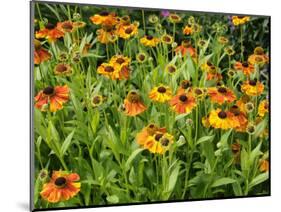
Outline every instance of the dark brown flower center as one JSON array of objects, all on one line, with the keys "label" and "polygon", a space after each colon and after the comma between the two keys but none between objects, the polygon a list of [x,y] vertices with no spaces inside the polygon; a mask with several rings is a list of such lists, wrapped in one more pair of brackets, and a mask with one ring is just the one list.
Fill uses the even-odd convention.
[{"label": "dark brown flower center", "polygon": [[218,113],[218,117],[222,119],[225,119],[227,117],[227,113],[223,111],[221,111]]},{"label": "dark brown flower center", "polygon": [[166,92],[166,88],[162,86],[160,87],[158,87],[157,91],[160,93],[165,93]]},{"label": "dark brown flower center", "polygon": [[54,88],[51,86],[47,86],[49,87],[46,87],[43,91],[44,94],[47,95],[52,95],[54,92]]},{"label": "dark brown flower center", "polygon": [[162,138],[163,134],[159,134],[161,133],[155,135],[155,140],[158,141]]},{"label": "dark brown flower center", "polygon": [[106,11],[102,11],[98,14],[101,16],[108,16],[109,14],[110,13]]},{"label": "dark brown flower center", "polygon": [[202,93],[203,92],[199,89],[195,89],[195,94],[197,95],[201,95]]},{"label": "dark brown flower center", "polygon": [[170,42],[171,40],[172,39],[168,36],[164,36],[163,39],[165,42]]},{"label": "dark brown flower center", "polygon": [[213,66],[213,65],[209,60],[207,63],[208,66]]},{"label": "dark brown flower center", "polygon": [[131,28],[127,28],[125,31],[126,34],[131,34],[133,31],[133,29]]},{"label": "dark brown flower center", "polygon": [[156,127],[155,126],[154,124],[149,124],[149,126],[148,127],[152,129]]},{"label": "dark brown flower center", "polygon": [[265,109],[267,110],[268,109],[268,105],[269,104],[265,103],[264,108]]},{"label": "dark brown flower center", "polygon": [[149,35],[145,37],[148,39],[146,40],[152,40],[153,38],[153,36]]},{"label": "dark brown flower center", "polygon": [[168,70],[170,73],[173,73],[177,70],[176,69],[174,66],[170,66],[169,65]]},{"label": "dark brown flower center", "polygon": [[116,61],[117,63],[121,65],[121,64],[125,62],[126,61],[122,58],[118,58]]},{"label": "dark brown flower center", "polygon": [[171,18],[174,20],[178,20],[179,18],[179,16],[175,15],[171,15]]},{"label": "dark brown flower center", "polygon": [[63,24],[62,27],[63,29],[68,30],[72,30],[73,26],[71,22],[67,22]]},{"label": "dark brown flower center", "polygon": [[45,28],[50,30],[54,28],[55,26],[55,25],[51,23],[47,23],[45,27]]},{"label": "dark brown flower center", "polygon": [[145,58],[146,57],[142,54],[141,55],[140,53],[139,58],[142,62]]},{"label": "dark brown flower center", "polygon": [[243,62],[242,65],[243,67],[247,68],[249,66],[248,62]]},{"label": "dark brown flower center", "polygon": [[246,16],[236,16],[240,19],[242,19]]},{"label": "dark brown flower center", "polygon": [[67,66],[63,64],[59,64],[56,68],[56,71],[61,73],[66,71],[67,70]]},{"label": "dark brown flower center", "polygon": [[219,93],[227,93],[227,89],[223,87],[219,87],[218,90]]},{"label": "dark brown flower center", "polygon": [[164,146],[168,146],[170,141],[168,140],[170,139],[164,138],[162,139],[161,140],[161,144]]},{"label": "dark brown flower center", "polygon": [[60,177],[55,180],[55,185],[59,187],[65,186],[66,182],[66,178],[64,177]]},{"label": "dark brown flower center", "polygon": [[110,66],[106,66],[104,70],[106,71],[104,72],[113,72],[114,70],[114,68]]},{"label": "dark brown flower center", "polygon": [[100,96],[95,96],[93,99],[93,103],[95,104],[99,104],[101,100]]},{"label": "dark brown flower center", "polygon": [[251,86],[256,86],[257,82],[254,80],[250,80],[249,83]]},{"label": "dark brown flower center", "polygon": [[182,102],[186,102],[188,99],[189,98],[185,95],[180,95],[179,100]]}]

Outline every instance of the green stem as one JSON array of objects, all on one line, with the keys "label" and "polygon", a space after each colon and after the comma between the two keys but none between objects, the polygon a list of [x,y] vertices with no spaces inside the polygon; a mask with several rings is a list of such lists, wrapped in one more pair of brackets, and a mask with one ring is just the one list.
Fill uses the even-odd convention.
[{"label": "green stem", "polygon": [[144,9],[143,11],[142,9],[142,19],[143,23],[144,35],[146,32],[145,19]]}]

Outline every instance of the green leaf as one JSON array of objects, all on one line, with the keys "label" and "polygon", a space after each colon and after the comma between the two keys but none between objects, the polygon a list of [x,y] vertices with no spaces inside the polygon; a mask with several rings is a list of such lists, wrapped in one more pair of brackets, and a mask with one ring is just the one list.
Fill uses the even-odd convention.
[{"label": "green leaf", "polygon": [[169,192],[172,192],[175,186],[178,179],[180,167],[179,164],[172,172],[169,178],[169,182],[168,189]]},{"label": "green leaf", "polygon": [[212,187],[216,187],[228,184],[235,183],[236,181],[235,179],[224,177],[225,178],[221,178],[215,181],[211,186]]},{"label": "green leaf", "polygon": [[119,200],[118,196],[114,195],[110,195],[112,196],[107,196],[107,198],[106,198],[109,203],[113,203],[114,204],[119,202]]},{"label": "green leaf", "polygon": [[137,149],[134,151],[132,153],[129,157],[125,164],[125,169],[126,171],[130,169],[130,166],[132,162],[138,154],[144,150],[145,149],[140,148],[138,149]]},{"label": "green leaf", "polygon": [[197,145],[206,141],[211,140],[212,141],[215,136],[216,135],[212,135],[210,136],[204,136],[200,138],[197,140],[196,145]]},{"label": "green leaf", "polygon": [[249,189],[265,181],[269,178],[269,176],[268,172],[267,172],[260,174],[253,179],[250,183],[249,185]]},{"label": "green leaf", "polygon": [[73,135],[74,135],[75,131],[74,129],[66,138],[63,143],[61,147],[61,155],[63,156],[66,152],[68,149],[71,143]]}]

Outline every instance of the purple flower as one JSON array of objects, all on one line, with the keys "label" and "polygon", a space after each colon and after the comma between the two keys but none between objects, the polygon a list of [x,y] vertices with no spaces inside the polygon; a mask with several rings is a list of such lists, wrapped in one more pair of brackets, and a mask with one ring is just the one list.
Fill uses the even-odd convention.
[{"label": "purple flower", "polygon": [[166,17],[167,17],[171,14],[170,13],[168,10],[165,10],[161,11],[161,16]]}]

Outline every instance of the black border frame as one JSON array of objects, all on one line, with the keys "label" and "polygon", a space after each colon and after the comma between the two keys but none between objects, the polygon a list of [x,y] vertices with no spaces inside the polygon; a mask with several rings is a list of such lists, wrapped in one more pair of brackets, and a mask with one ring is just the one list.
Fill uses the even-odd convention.
[{"label": "black border frame", "polygon": [[78,207],[64,207],[48,208],[38,209],[34,208],[34,178],[35,180],[34,171],[34,163],[35,159],[34,148],[34,129],[33,131],[34,123],[33,119],[34,109],[33,107],[34,103],[33,97],[34,95],[34,82],[33,73],[34,69],[33,58],[34,47],[33,43],[34,37],[34,7],[36,3],[59,4],[63,4],[85,6],[94,6],[99,7],[118,8],[137,9],[150,10],[168,10],[176,12],[190,12],[208,14],[236,15],[244,15],[256,17],[261,17],[268,18],[269,22],[269,57],[271,60],[271,15],[242,14],[240,13],[215,12],[211,12],[191,10],[172,9],[162,8],[153,8],[130,6],[107,5],[99,4],[82,3],[72,2],[67,2],[36,0],[30,0],[29,23],[30,24],[29,29],[30,29],[29,52],[30,57],[29,66],[30,74],[29,72],[30,80],[29,88],[30,96],[29,107],[30,118],[29,122],[30,130],[30,141],[29,145],[30,149],[30,154],[29,158],[30,166],[29,174],[30,178],[29,184],[30,189],[29,206],[30,211],[52,211],[57,210],[80,209],[99,208],[121,206],[148,205],[153,204],[172,203],[193,202],[213,200],[242,199],[250,198],[269,197],[271,196],[271,114],[272,116],[271,109],[271,61],[269,62],[268,69],[268,74],[269,78],[268,84],[269,88],[268,92],[269,110],[269,126],[268,124],[269,134],[268,140],[269,144],[269,186],[269,190],[268,194],[260,195],[239,196],[229,197],[196,199],[188,200],[175,200],[159,201],[131,203],[125,203],[105,205],[80,206]]}]

